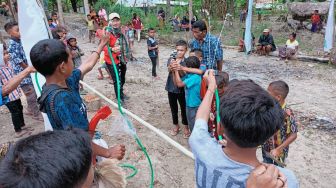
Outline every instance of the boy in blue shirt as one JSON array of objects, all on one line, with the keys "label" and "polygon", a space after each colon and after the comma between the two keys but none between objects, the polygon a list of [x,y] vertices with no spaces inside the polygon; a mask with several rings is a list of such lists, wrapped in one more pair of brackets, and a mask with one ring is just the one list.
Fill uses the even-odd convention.
[{"label": "boy in blue shirt", "polygon": [[[201,85],[201,79],[202,81],[201,75],[193,73],[189,73],[181,79],[179,72],[176,70],[174,70],[174,78],[175,82],[178,87],[185,87],[186,103],[186,111],[188,123],[190,131],[192,131],[194,126],[196,114],[198,108],[201,103],[200,91]],[[192,56],[185,59],[185,61],[186,67],[190,68],[199,69],[200,67],[200,62],[198,58],[194,56]]]},{"label": "boy in blue shirt", "polygon": [[148,50],[148,54],[151,60],[152,64],[152,74],[153,78],[158,79],[156,71],[156,69],[158,58],[158,44],[155,38],[155,30],[153,28],[149,28],[148,31],[148,35],[149,37],[147,41]]},{"label": "boy in blue shirt", "polygon": [[[90,71],[91,71],[97,62],[101,52],[108,41],[109,37],[104,36],[101,40],[97,50],[92,53],[85,62],[80,65],[78,69],[74,69],[74,65],[71,52],[62,41],[54,39],[49,39],[43,40],[34,45],[30,53],[30,57],[33,65],[39,73],[46,77],[46,83],[42,88],[42,92],[38,101],[41,111],[47,113],[51,125],[54,130],[63,130],[69,127],[79,128],[88,131],[89,122],[87,115],[86,107],[80,96],[79,89],[79,82],[82,77]],[[106,149],[92,142],[92,148],[94,155],[95,155],[107,158],[115,158],[122,159],[125,153],[125,146],[120,145]]]}]

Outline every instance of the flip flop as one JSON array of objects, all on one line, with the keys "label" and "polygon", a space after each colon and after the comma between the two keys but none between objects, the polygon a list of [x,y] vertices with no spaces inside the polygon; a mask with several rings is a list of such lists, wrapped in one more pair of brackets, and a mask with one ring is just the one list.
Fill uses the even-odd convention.
[{"label": "flip flop", "polygon": [[22,130],[26,130],[32,132],[35,130],[33,127],[26,127],[25,126],[21,127]]},{"label": "flip flop", "polygon": [[186,134],[184,132],[183,137],[184,139],[188,139],[189,138],[191,134],[190,133]]},{"label": "flip flop", "polygon": [[30,132],[26,130],[21,130],[20,132],[16,132],[14,137],[16,138],[20,138],[26,134],[27,134]]},{"label": "flip flop", "polygon": [[175,136],[180,132],[180,128],[176,129],[177,128],[174,128],[170,130],[170,134],[173,136]]},{"label": "flip flop", "polygon": [[99,80],[103,80],[104,78],[105,77],[98,76],[97,79]]}]

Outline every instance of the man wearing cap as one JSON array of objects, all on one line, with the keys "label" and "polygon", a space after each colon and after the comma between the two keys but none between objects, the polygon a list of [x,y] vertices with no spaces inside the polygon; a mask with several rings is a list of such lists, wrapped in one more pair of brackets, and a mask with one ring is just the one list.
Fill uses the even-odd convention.
[{"label": "man wearing cap", "polygon": [[[109,16],[109,25],[108,32],[110,32],[110,42],[109,44],[110,48],[109,49],[108,49],[105,45],[104,52],[104,59],[106,63],[108,69],[111,74],[113,81],[114,85],[115,95],[117,96],[118,92],[117,81],[115,72],[113,66],[113,62],[114,60],[118,73],[120,81],[120,97],[123,102],[126,97],[123,91],[123,87],[125,82],[125,78],[127,67],[126,65],[127,63],[128,48],[125,36],[122,33],[120,28],[121,24],[120,17],[118,13],[111,13]],[[111,51],[113,60],[112,62],[109,54],[109,50],[110,49]]]},{"label": "man wearing cap", "polygon": [[270,31],[269,29],[265,29],[264,28],[263,33],[260,37],[257,46],[257,51],[259,55],[268,55],[271,51],[275,51],[276,49],[276,48],[273,37],[270,33]]}]

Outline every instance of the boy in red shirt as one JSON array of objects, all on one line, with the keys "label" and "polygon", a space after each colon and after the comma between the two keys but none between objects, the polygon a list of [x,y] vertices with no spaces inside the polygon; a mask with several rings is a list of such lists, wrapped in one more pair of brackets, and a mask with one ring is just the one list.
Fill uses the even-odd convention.
[{"label": "boy in red shirt", "polygon": [[320,16],[318,10],[315,10],[311,18],[312,24],[311,32],[316,32],[318,31],[318,27],[321,21]]}]

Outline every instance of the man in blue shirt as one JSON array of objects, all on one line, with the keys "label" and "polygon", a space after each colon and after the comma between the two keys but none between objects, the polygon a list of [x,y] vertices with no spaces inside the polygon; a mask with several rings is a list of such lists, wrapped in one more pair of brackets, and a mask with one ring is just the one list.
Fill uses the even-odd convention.
[{"label": "man in blue shirt", "polygon": [[203,58],[201,64],[202,64],[206,65],[206,69],[212,69],[222,71],[223,61],[223,50],[221,46],[221,42],[219,38],[209,34],[208,31],[206,24],[203,20],[200,20],[195,22],[192,26],[192,31],[194,38],[191,42],[190,45],[190,49],[201,49],[203,54]]}]

